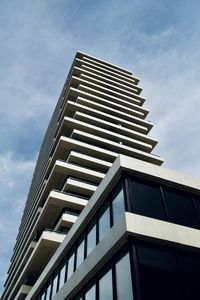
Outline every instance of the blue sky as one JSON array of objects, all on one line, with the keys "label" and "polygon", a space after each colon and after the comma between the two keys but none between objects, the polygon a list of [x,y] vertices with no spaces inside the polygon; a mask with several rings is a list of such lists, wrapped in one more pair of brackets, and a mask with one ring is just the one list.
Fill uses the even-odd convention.
[{"label": "blue sky", "polygon": [[129,69],[141,80],[140,86],[144,89],[142,95],[147,98],[145,106],[150,109],[149,119],[156,125],[151,134],[161,141],[154,152],[164,158],[166,167],[200,177],[200,142],[199,137],[200,119],[199,115],[200,105],[200,21],[199,16],[200,2],[196,0],[159,0],[84,0],[0,0],[0,144],[0,257],[0,294],[4,282],[22,213],[40,145],[69,68],[76,51],[79,50]]}]

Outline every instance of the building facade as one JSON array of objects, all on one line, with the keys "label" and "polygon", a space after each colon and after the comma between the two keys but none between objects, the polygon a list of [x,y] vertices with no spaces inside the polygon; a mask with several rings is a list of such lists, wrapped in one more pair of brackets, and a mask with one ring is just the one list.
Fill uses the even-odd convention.
[{"label": "building facade", "polygon": [[45,136],[38,159],[13,253],[2,299],[28,300],[73,299],[93,300],[128,299],[144,300],[149,299],[199,299],[200,291],[198,280],[200,273],[200,181],[161,167],[163,160],[152,152],[158,141],[148,135],[154,124],[145,119],[149,111],[144,107],[145,99],[140,96],[141,89],[138,85],[139,81],[128,71],[80,52],[77,52]]}]

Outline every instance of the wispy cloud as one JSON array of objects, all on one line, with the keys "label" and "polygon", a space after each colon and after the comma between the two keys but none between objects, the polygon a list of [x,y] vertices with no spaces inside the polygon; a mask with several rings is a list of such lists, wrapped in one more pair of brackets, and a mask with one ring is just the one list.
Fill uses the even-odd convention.
[{"label": "wispy cloud", "polygon": [[0,167],[1,165],[0,182],[1,197],[0,204],[0,235],[1,239],[0,256],[0,263],[1,265],[0,280],[2,284],[5,280],[10,258],[11,258],[12,250],[17,233],[24,206],[24,202],[26,198],[28,191],[28,187],[30,183],[31,176],[33,171],[36,159],[36,155],[30,160],[23,160],[16,157],[15,153],[11,152],[7,152],[0,156]]}]

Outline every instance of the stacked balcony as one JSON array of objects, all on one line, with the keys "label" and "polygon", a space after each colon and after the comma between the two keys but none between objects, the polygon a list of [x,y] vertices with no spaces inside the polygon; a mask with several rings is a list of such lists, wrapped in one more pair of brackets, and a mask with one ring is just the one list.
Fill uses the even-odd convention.
[{"label": "stacked balcony", "polygon": [[140,94],[142,90],[138,85],[139,80],[133,76],[131,72],[89,56],[78,52],[75,58],[47,131],[39,156],[18,234],[5,286],[5,290],[2,299],[24,299],[48,262],[75,222],[83,209],[86,205],[118,155],[123,154],[158,165],[162,164],[162,159],[151,153],[158,141],[148,135],[153,125],[150,121],[145,120],[149,111],[143,107],[145,100]]}]

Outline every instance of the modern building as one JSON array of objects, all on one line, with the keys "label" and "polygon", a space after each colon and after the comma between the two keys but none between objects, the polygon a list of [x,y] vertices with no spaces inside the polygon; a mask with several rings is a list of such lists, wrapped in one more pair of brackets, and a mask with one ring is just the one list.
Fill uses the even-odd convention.
[{"label": "modern building", "polygon": [[200,269],[200,181],[174,171],[161,167],[163,159],[151,153],[158,141],[148,135],[153,125],[146,117],[149,111],[143,106],[145,99],[140,96],[141,89],[138,85],[139,81],[128,71],[78,51],[76,55],[47,131],[40,152],[11,260],[2,300],[51,300],[71,299],[76,300],[109,300],[114,299],[118,300],[199,299],[200,291],[199,279]]}]

